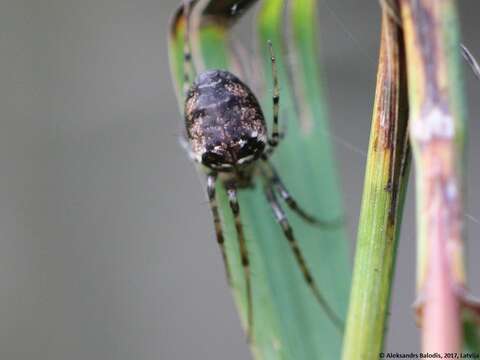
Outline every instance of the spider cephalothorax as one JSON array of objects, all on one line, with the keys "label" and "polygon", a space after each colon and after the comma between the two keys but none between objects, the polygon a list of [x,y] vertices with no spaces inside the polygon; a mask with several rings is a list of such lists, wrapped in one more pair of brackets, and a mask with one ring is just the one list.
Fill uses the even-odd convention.
[{"label": "spider cephalothorax", "polygon": [[274,217],[281,227],[304,278],[316,299],[336,326],[341,329],[342,322],[322,296],[309,269],[287,218],[277,198],[278,194],[289,207],[307,222],[329,226],[336,226],[338,221],[331,223],[322,223],[301,209],[285,187],[269,159],[280,139],[278,130],[279,90],[275,59],[271,42],[269,42],[273,77],[273,118],[272,135],[268,137],[265,119],[258,101],[253,92],[236,76],[225,70],[208,70],[200,73],[191,85],[192,66],[189,39],[189,28],[190,0],[185,0],[184,13],[186,20],[184,59],[184,77],[186,142],[191,158],[198,163],[203,165],[207,175],[207,192],[215,226],[217,241],[221,250],[228,280],[230,284],[230,268],[224,244],[225,242],[215,195],[215,187],[218,178],[226,189],[231,210],[234,216],[235,226],[245,280],[247,303],[247,331],[249,338],[253,329],[253,311],[249,256],[240,215],[240,206],[237,199],[237,189],[253,185],[252,177],[259,175],[262,179],[266,198],[272,209]]}]

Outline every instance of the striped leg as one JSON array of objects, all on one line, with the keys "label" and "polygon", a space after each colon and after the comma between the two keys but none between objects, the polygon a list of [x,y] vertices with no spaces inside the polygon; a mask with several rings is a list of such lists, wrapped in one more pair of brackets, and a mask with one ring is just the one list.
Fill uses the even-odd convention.
[{"label": "striped leg", "polygon": [[193,68],[191,51],[190,38],[190,24],[191,4],[191,0],[183,0],[183,10],[185,22],[184,35],[184,44],[183,48],[184,56],[184,79],[183,90],[186,98],[188,92],[190,88],[193,75]]},{"label": "striped leg", "polygon": [[279,140],[278,120],[279,110],[279,101],[280,93],[278,81],[278,76],[277,71],[276,60],[273,49],[272,42],[268,40],[268,44],[271,58],[272,67],[273,87],[273,121],[272,136],[268,144],[272,147],[277,147]]},{"label": "striped leg", "polygon": [[220,248],[225,268],[225,271],[228,283],[231,287],[231,278],[229,265],[224,242],[224,237],[217,205],[215,194],[215,189],[217,174],[214,173],[207,176],[207,192],[210,206],[214,221],[217,242]]},{"label": "striped leg", "polygon": [[242,266],[244,272],[247,301],[247,337],[249,342],[250,342],[253,329],[253,309],[252,296],[249,261],[248,250],[247,250],[243,227],[240,216],[240,208],[238,203],[236,186],[233,184],[228,184],[227,190],[230,206],[234,216],[235,224],[239,246]]},{"label": "striped leg", "polygon": [[[274,152],[276,149],[276,145],[275,147],[271,146],[268,146],[263,153],[266,159],[270,158],[270,157]],[[278,134],[278,143],[284,139],[285,135],[285,130],[280,130]]]},{"label": "striped leg", "polygon": [[297,202],[290,193],[283,183],[277,172],[271,163],[267,161],[265,161],[268,167],[268,173],[267,177],[269,182],[273,185],[275,189],[282,198],[287,204],[291,210],[301,217],[305,221],[323,228],[329,229],[329,228],[333,229],[341,227],[344,223],[344,219],[340,218],[330,221],[320,220],[313,216],[308,213],[299,206]]},{"label": "striped leg", "polygon": [[325,299],[321,294],[306,263],[305,259],[294,236],[293,231],[283,210],[280,206],[273,190],[270,186],[265,189],[266,195],[277,221],[280,224],[286,238],[295,257],[295,259],[300,269],[307,284],[310,288],[318,303],[324,310],[326,314],[335,326],[341,331],[343,331],[343,322],[333,310]]}]

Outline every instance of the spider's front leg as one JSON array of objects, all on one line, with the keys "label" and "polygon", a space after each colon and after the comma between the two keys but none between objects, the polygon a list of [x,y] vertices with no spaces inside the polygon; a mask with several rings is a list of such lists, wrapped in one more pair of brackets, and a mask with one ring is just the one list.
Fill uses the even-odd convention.
[{"label": "spider's front leg", "polygon": [[215,172],[207,176],[207,192],[210,206],[213,218],[216,235],[217,242],[219,246],[221,251],[228,283],[231,287],[231,278],[229,264],[226,252],[225,245],[225,240],[221,224],[221,220],[219,215],[218,208],[215,195],[215,190],[217,175]]},{"label": "spider's front leg", "polygon": [[303,275],[305,281],[310,288],[316,300],[323,309],[328,317],[337,328],[339,331],[343,331],[343,323],[342,321],[331,307],[321,293],[316,283],[301,251],[297,240],[294,235],[293,230],[283,210],[277,200],[274,190],[270,184],[267,184],[265,188],[265,194],[273,212],[276,220],[279,223],[293,253],[296,261]]},{"label": "spider's front leg", "polygon": [[337,219],[329,221],[321,220],[310,214],[300,207],[296,201],[288,190],[283,183],[274,166],[269,162],[267,158],[263,158],[264,163],[266,166],[262,171],[263,176],[267,178],[267,182],[269,183],[269,186],[273,187],[281,197],[286,203],[290,209],[307,222],[320,227],[328,229],[333,229],[341,227],[344,223],[344,219],[341,217]]},{"label": "spider's front leg", "polygon": [[[252,296],[248,253],[243,228],[240,217],[240,209],[237,197],[237,190],[235,184],[229,183],[227,186],[227,191],[230,207],[234,216],[236,231],[240,250],[241,262],[243,268],[245,280],[245,285],[247,300],[247,338],[250,343],[251,340],[251,334],[253,330],[253,311]],[[216,201],[215,190],[217,175],[216,173],[212,173],[207,176],[207,192],[210,206],[214,221],[217,241],[221,250],[227,278],[229,285],[232,286],[230,268],[225,246],[225,240],[221,224],[221,220],[219,215],[217,202]]]},{"label": "spider's front leg", "polygon": [[245,285],[247,300],[247,338],[250,343],[252,338],[253,326],[253,306],[250,273],[250,268],[249,259],[243,227],[240,216],[240,208],[237,196],[237,188],[234,182],[229,182],[226,187],[230,206],[234,216],[235,225],[240,252],[241,262],[243,268],[245,280]]}]

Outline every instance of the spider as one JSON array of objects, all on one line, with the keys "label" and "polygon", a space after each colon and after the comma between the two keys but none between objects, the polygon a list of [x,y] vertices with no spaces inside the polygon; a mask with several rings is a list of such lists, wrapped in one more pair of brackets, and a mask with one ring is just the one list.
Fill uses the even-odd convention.
[{"label": "spider", "polygon": [[230,207],[233,214],[244,276],[247,305],[247,337],[250,342],[253,325],[253,314],[252,293],[249,255],[240,214],[240,207],[237,198],[237,190],[253,186],[253,177],[260,176],[263,180],[264,192],[273,212],[274,217],[281,227],[306,282],[317,301],[337,328],[342,330],[343,323],[321,294],[302,253],[288,220],[278,200],[278,194],[292,210],[308,223],[326,226],[336,226],[339,222],[332,223],[320,222],[301,208],[286,188],[269,158],[283,137],[279,132],[278,123],[280,92],[275,57],[271,41],[268,41],[273,75],[273,127],[271,137],[267,133],[266,122],[257,98],[247,85],[229,71],[223,70],[207,70],[199,74],[191,84],[193,68],[189,34],[190,1],[185,0],[183,6],[186,22],[184,41],[184,87],[185,101],[184,114],[186,130],[185,141],[190,157],[205,170],[207,178],[207,193],[216,233],[216,239],[221,251],[228,283],[232,285],[224,237],[215,194],[216,181],[221,181],[227,192]]}]

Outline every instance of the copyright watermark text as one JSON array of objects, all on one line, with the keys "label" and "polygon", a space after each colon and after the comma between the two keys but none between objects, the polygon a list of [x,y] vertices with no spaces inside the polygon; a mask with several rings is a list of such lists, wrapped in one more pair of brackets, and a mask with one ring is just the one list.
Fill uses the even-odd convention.
[{"label": "copyright watermark text", "polygon": [[470,353],[466,352],[456,353],[437,353],[439,352],[430,353],[426,352],[426,353],[421,352],[417,353],[412,352],[408,353],[390,352],[383,352],[379,354],[379,359],[480,359],[480,353]]}]

